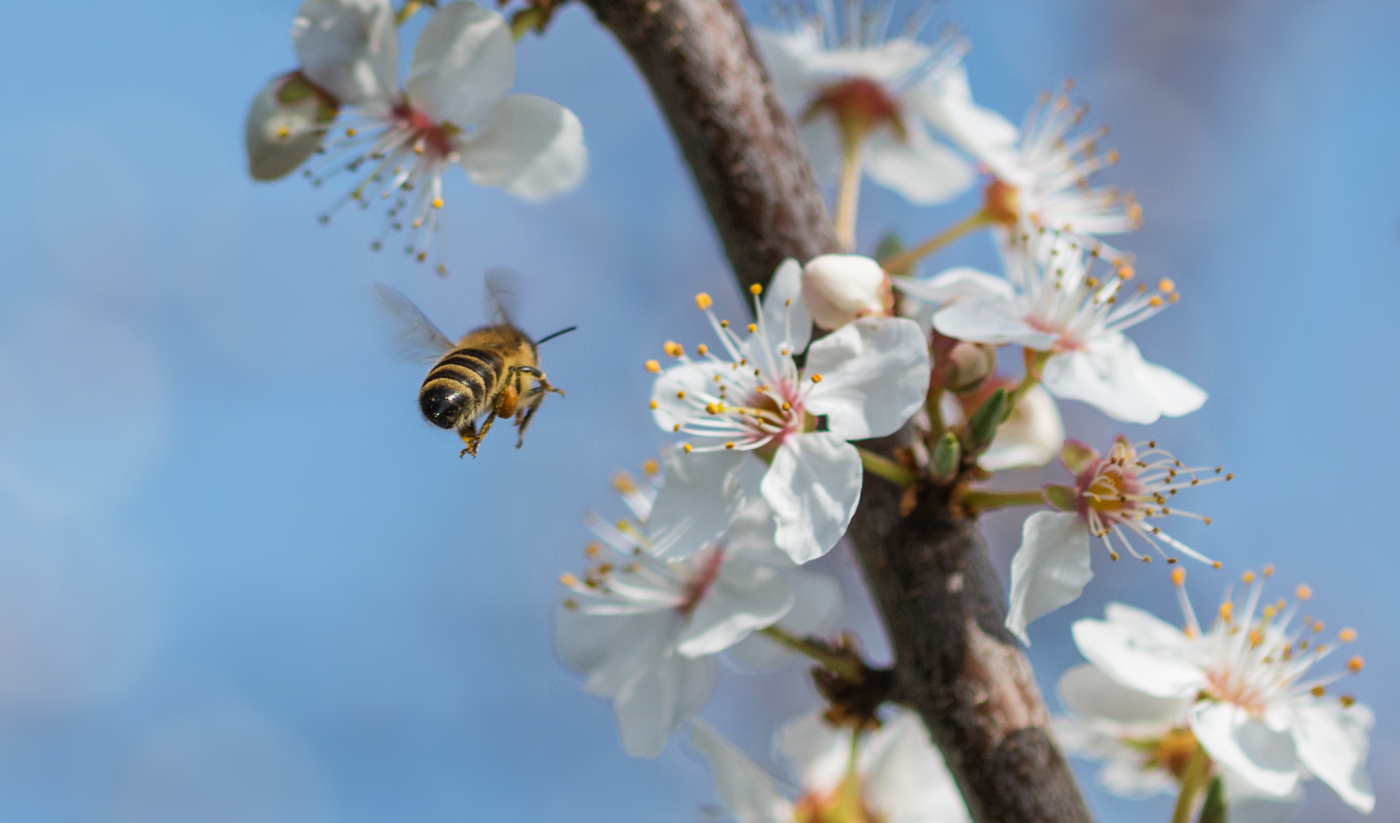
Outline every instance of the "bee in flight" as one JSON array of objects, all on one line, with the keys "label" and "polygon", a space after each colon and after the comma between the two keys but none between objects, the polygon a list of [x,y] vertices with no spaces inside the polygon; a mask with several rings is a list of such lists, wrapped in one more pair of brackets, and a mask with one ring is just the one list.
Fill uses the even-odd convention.
[{"label": "bee in flight", "polygon": [[[573,326],[534,341],[511,321],[507,305],[510,294],[502,270],[489,270],[486,276],[487,302],[493,306],[493,323],[470,331],[453,344],[405,295],[384,283],[375,283],[377,294],[401,328],[398,342],[403,354],[420,362],[436,361],[424,380],[418,396],[421,411],[428,421],[444,429],[456,429],[466,446],[460,455],[476,455],[479,444],[497,418],[515,418],[518,433],[517,448],[522,445],[524,432],[547,393],[565,394],[550,384],[539,367],[537,345],[577,328]],[[485,419],[478,429],[477,419],[485,415]]]}]

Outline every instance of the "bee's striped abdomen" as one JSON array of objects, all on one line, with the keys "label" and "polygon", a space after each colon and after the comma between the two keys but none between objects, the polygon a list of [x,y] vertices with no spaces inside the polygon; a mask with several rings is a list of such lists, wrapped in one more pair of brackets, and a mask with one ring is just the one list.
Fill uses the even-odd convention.
[{"label": "bee's striped abdomen", "polygon": [[453,428],[463,422],[475,419],[484,409],[487,400],[496,388],[504,367],[503,357],[489,349],[463,348],[454,350],[441,359],[426,376],[419,395],[420,409],[429,421],[442,428]]}]

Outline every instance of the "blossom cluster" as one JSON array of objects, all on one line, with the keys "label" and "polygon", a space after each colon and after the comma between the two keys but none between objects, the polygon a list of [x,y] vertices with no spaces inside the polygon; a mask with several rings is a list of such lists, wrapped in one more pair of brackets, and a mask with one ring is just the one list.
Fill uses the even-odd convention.
[{"label": "blossom cluster", "polygon": [[[766,284],[751,286],[744,317],[724,318],[707,292],[693,298],[714,336],[694,346],[667,340],[654,361],[649,413],[667,442],[662,459],[613,481],[629,514],[617,520],[589,512],[585,569],[562,574],[555,638],[559,655],[589,694],[611,701],[625,752],[656,758],[679,731],[709,763],[727,814],[742,822],[915,823],[970,819],[925,723],[933,718],[850,695],[873,677],[853,635],[838,633],[845,596],[836,580],[811,566],[846,539],[869,482],[899,485],[904,507],[935,489],[957,518],[1011,506],[1033,506],[1011,565],[1005,616],[1006,642],[1030,644],[1033,621],[1078,599],[1094,577],[1094,559],[1164,565],[1184,607],[1182,629],[1123,603],[1073,626],[1074,641],[1089,662],[1064,674],[1058,738],[1071,753],[1105,762],[1100,778],[1110,791],[1132,796],[1179,790],[1178,821],[1206,796],[1225,798],[1232,820],[1275,820],[1297,803],[1302,782],[1316,777],[1352,807],[1369,812],[1375,801],[1365,769],[1372,712],[1350,695],[1330,696],[1335,681],[1364,667],[1355,655],[1333,674],[1313,675],[1314,666],[1357,636],[1350,628],[1324,641],[1322,623],[1299,613],[1312,591],[1299,585],[1292,599],[1264,600],[1263,573],[1245,573],[1243,595],[1228,592],[1209,626],[1200,622],[1185,593],[1184,558],[1215,574],[1233,558],[1168,534],[1166,522],[1212,521],[1194,509],[1202,487],[1234,479],[1222,466],[1188,465],[1155,442],[1119,436],[1100,448],[1067,438],[1058,403],[1078,401],[1121,423],[1145,425],[1201,409],[1208,394],[1185,377],[1145,358],[1128,333],[1181,299],[1173,278],[1144,272],[1115,243],[1143,221],[1136,199],[1090,181],[1119,157],[1097,147],[1105,131],[1084,129],[1068,85],[1035,101],[1020,126],[973,101],[961,35],[923,42],[915,26],[891,36],[888,3],[876,14],[850,1],[846,14],[793,15],[788,29],[756,31],[755,41],[819,180],[834,185],[834,252],[780,263]],[[474,182],[540,201],[578,185],[587,164],[581,124],[567,108],[537,96],[513,93],[516,25],[468,0],[438,6],[415,45],[407,80],[398,80],[398,25],[419,3],[394,11],[387,0],[306,0],[291,29],[300,67],[273,80],[255,99],[246,129],[250,169],[255,179],[277,179],[325,154],[306,174],[317,186],[344,171],[358,177],[340,203],[387,201],[387,233],[407,230],[406,253],[426,260],[441,227],[444,173],[455,163]],[[787,723],[775,737],[797,787],[790,791],[698,717],[714,691],[722,658],[741,671],[781,666],[799,656],[810,658],[826,708]],[[920,206],[947,203],[980,185],[980,197],[967,217],[906,248],[896,240],[859,255],[856,214],[865,177]],[[1000,273],[959,266],[924,271],[925,262],[959,237],[985,229],[1001,257]],[[1015,492],[989,481],[1000,471],[1044,467],[1059,457],[1066,481]],[[542,31],[554,4],[536,4],[528,25]],[[998,360],[1016,349],[1019,371],[1001,372]]]}]

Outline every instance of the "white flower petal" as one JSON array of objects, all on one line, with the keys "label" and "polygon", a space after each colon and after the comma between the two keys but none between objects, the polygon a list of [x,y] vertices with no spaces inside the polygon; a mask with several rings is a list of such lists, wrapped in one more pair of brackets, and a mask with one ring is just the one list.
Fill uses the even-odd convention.
[{"label": "white flower petal", "polygon": [[797,717],[782,726],[775,735],[775,749],[789,762],[804,792],[828,793],[844,779],[848,765],[851,739],[849,729],[834,729],[823,720],[822,712],[818,711]]},{"label": "white flower petal", "polygon": [[764,29],[754,29],[753,35],[774,86],[788,111],[797,115],[809,104],[825,80],[811,69],[810,64],[822,50],[818,36],[811,28],[802,28],[791,33]]},{"label": "white flower petal", "polygon": [[1199,409],[1207,399],[1207,393],[1185,378],[1162,366],[1142,360],[1138,367],[1138,378],[1144,389],[1157,406],[1163,416],[1179,417]]},{"label": "white flower petal", "polygon": [[791,823],[793,816],[792,802],[779,793],[770,775],[709,726],[698,720],[691,723],[691,743],[709,762],[713,774],[717,792],[727,812],[739,823]]},{"label": "white flower petal", "polygon": [[435,13],[418,40],[405,90],[412,104],[436,123],[449,123],[462,130],[474,125],[503,98],[513,83],[515,75],[514,45],[508,25],[500,15],[466,0],[443,6]]},{"label": "white flower petal", "polygon": [[827,415],[829,432],[847,440],[884,436],[898,430],[922,405],[927,394],[930,365],[925,335],[916,323],[904,318],[866,317],[849,324],[813,344],[808,353],[803,376],[821,375],[820,382],[812,388],[806,402],[806,409],[813,415]]},{"label": "white flower petal", "polygon": [[788,258],[781,263],[764,293],[761,303],[763,327],[770,350],[780,351],[788,334],[792,354],[799,354],[807,349],[811,336],[812,320],[804,301],[802,290],[802,266],[794,259]]},{"label": "white flower petal", "polygon": [[1190,698],[1164,698],[1148,695],[1117,683],[1092,664],[1082,664],[1068,670],[1061,678],[1059,685],[1061,698],[1067,707],[1083,717],[1101,718],[1123,723],[1160,723],[1165,728],[1183,720],[1190,705]]},{"label": "white flower petal", "polygon": [[260,91],[252,103],[245,125],[245,140],[250,174],[254,180],[267,181],[279,179],[297,168],[320,147],[328,127],[337,112],[313,92],[290,105],[280,101],[288,84],[297,84],[297,90],[310,91],[310,87],[295,72],[277,78]]},{"label": "white flower petal", "polygon": [[740,559],[725,559],[717,578],[696,606],[679,639],[678,650],[685,656],[696,657],[718,653],[736,644],[751,632],[774,624],[791,610],[795,601],[795,594],[777,571],[769,567]]},{"label": "white flower petal", "polygon": [[[777,624],[788,633],[797,636],[824,636],[830,634],[836,627],[842,611],[844,596],[839,581],[828,575],[791,566],[778,570],[796,597],[792,608]],[[752,634],[727,651],[726,659],[738,669],[748,672],[756,672],[774,669],[796,660],[806,660],[796,653],[764,635]],[[791,564],[786,555],[782,555],[783,562]]]},{"label": "white flower petal", "polygon": [[938,750],[934,747],[920,718],[911,711],[900,710],[866,740],[862,754],[865,777],[865,799],[885,823],[923,823],[927,821],[954,823],[971,820],[964,801]]},{"label": "white flower petal", "polygon": [[819,185],[826,186],[835,183],[843,161],[843,152],[840,138],[833,121],[829,116],[819,115],[815,119],[799,125],[799,138]]},{"label": "white flower petal", "polygon": [[715,385],[714,376],[731,370],[727,365],[708,361],[699,361],[679,364],[666,369],[657,377],[653,385],[652,399],[656,404],[652,414],[659,428],[667,432],[679,432],[679,427],[696,414],[695,399],[713,394]]},{"label": "white flower petal", "polygon": [[479,129],[459,144],[459,161],[471,180],[478,185],[503,187],[508,193],[528,201],[540,202],[573,188],[582,180],[587,166],[587,153],[579,120],[570,110],[546,98],[525,94],[510,94],[500,100],[485,116]]},{"label": "white flower petal", "polygon": [[672,653],[645,671],[614,699],[614,708],[621,732],[624,750],[631,756],[652,758],[660,755],[671,732],[696,715],[712,693],[717,677],[717,665],[713,657],[689,658]]},{"label": "white flower petal", "polygon": [[858,451],[842,438],[829,432],[792,435],[777,450],[771,465],[761,484],[762,495],[772,509],[777,522],[776,543],[795,563],[805,563],[828,552],[844,534],[859,501],[863,473]]},{"label": "white flower petal", "polygon": [[1357,703],[1346,709],[1335,702],[1306,702],[1290,708],[1293,718],[1290,724],[1298,758],[1310,772],[1329,786],[1348,804],[1362,812],[1371,813],[1375,804],[1375,796],[1365,766],[1369,743],[1369,732],[1374,723],[1374,716],[1368,707]]},{"label": "white flower petal", "polygon": [[1022,544],[1012,559],[1010,597],[1006,627],[1024,643],[1030,646],[1026,628],[1034,620],[1077,599],[1093,575],[1090,564],[1089,529],[1079,514],[1041,511],[1031,515],[1024,523]]},{"label": "white flower petal", "polygon": [[561,604],[556,610],[555,645],[562,662],[574,672],[586,675],[604,665],[618,648],[630,642],[630,638],[645,631],[646,621],[655,618],[645,615],[608,617],[586,614],[576,609],[567,608]]},{"label": "white flower petal", "polygon": [[936,128],[973,156],[990,165],[1001,176],[1000,169],[1015,152],[1015,145],[1019,137],[1019,129],[997,112],[977,106],[973,101],[965,66],[960,63],[948,67],[914,88],[905,98]]},{"label": "white flower petal", "polygon": [[891,282],[902,292],[926,303],[941,305],[967,299],[983,297],[997,297],[1007,301],[1014,300],[1015,290],[1011,283],[1004,278],[970,267],[955,267],[928,278],[896,276],[891,278]]},{"label": "white flower petal", "polygon": [[1227,769],[1222,769],[1220,775],[1223,782],[1230,823],[1284,823],[1293,817],[1304,794],[1300,783],[1288,796],[1278,797],[1262,793],[1254,786]]},{"label": "white flower petal", "polygon": [[895,191],[915,205],[931,205],[947,202],[968,189],[976,179],[972,168],[952,150],[930,139],[918,123],[908,123],[904,140],[887,128],[876,130],[865,142],[864,169],[873,181]]},{"label": "white flower petal", "polygon": [[1291,736],[1285,731],[1275,731],[1253,718],[1243,709],[1232,704],[1203,700],[1193,708],[1190,717],[1191,728],[1198,741],[1214,761],[1231,770],[1263,792],[1278,796],[1286,796],[1294,790],[1299,778],[1298,762]]},{"label": "white flower petal", "polygon": [[988,296],[957,301],[937,312],[933,318],[933,325],[941,334],[958,339],[999,345],[1013,343],[1037,350],[1049,350],[1058,339],[1057,335],[1038,330],[1025,321],[1023,312],[1015,300]]},{"label": "white flower petal", "polygon": [[1089,341],[1085,348],[1053,356],[1046,363],[1042,374],[1045,387],[1058,398],[1084,401],[1110,416],[1121,421],[1146,424],[1154,422],[1161,416],[1161,408],[1144,387],[1140,378],[1141,357],[1135,345],[1124,335],[1115,333],[1101,336]]},{"label": "white flower petal", "polygon": [[1081,653],[1107,676],[1124,686],[1152,696],[1166,698],[1193,697],[1204,686],[1205,673],[1192,661],[1188,640],[1183,632],[1148,613],[1122,604],[1111,603],[1106,610],[1107,620],[1084,619],[1075,622],[1072,627],[1074,640]]},{"label": "white flower petal", "polygon": [[1010,417],[999,427],[991,445],[978,459],[978,465],[990,471],[1044,466],[1058,456],[1065,440],[1064,426],[1053,397],[1038,385],[1030,388],[1023,396]]},{"label": "white flower petal", "polygon": [[293,22],[291,34],[303,71],[309,78],[346,105],[361,105],[369,101],[386,101],[397,93],[398,39],[393,10],[388,0],[305,0]]},{"label": "white flower petal", "polygon": [[662,559],[677,560],[692,556],[718,539],[738,515],[745,501],[743,478],[746,463],[756,460],[745,451],[686,452],[676,448],[665,460],[663,485],[658,493],[646,525],[654,554]]}]

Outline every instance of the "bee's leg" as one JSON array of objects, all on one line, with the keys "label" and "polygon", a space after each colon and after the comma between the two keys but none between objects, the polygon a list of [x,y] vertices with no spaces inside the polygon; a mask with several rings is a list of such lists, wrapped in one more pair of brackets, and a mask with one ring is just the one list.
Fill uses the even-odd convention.
[{"label": "bee's leg", "polygon": [[523,446],[523,435],[533,416],[540,406],[545,395],[545,390],[538,386],[531,390],[528,401],[521,414],[517,429],[518,429],[517,450]]},{"label": "bee's leg", "polygon": [[565,393],[563,390],[553,387],[546,378],[544,373],[537,368],[525,366],[527,367],[518,367],[518,371],[529,375],[535,378],[540,387],[545,391],[560,394],[562,397]]},{"label": "bee's leg", "polygon": [[478,432],[474,421],[470,422],[458,432],[467,447],[460,452],[459,457],[469,454],[475,457],[480,443],[491,427],[496,417],[494,410],[487,417]]}]

